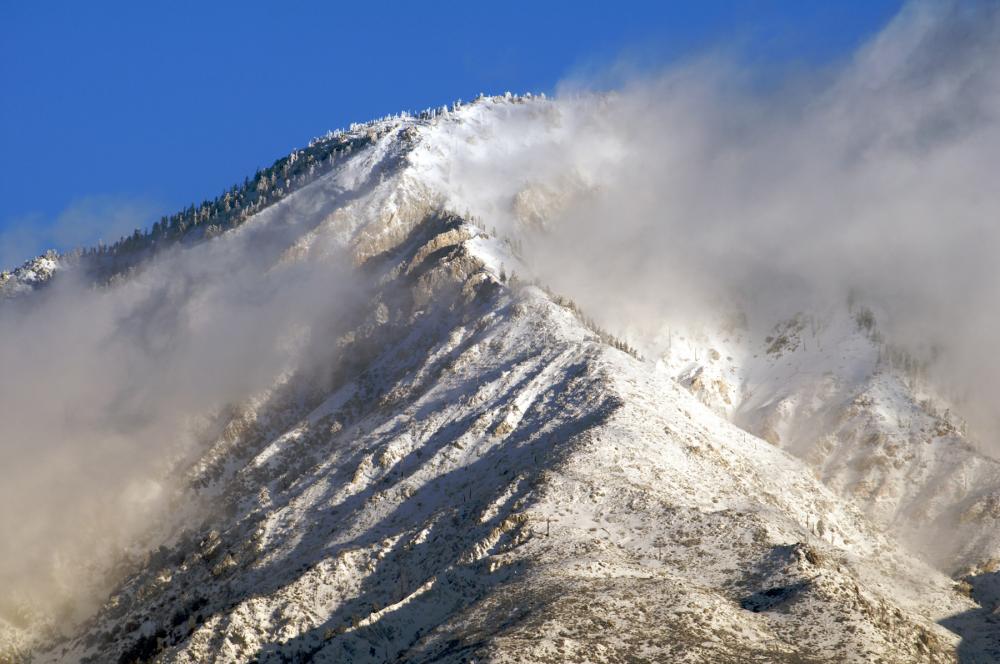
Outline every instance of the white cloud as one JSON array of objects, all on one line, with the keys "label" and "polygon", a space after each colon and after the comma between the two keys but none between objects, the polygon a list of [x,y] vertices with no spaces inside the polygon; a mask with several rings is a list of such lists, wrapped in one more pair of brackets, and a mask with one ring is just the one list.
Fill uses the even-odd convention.
[{"label": "white cloud", "polygon": [[76,199],[54,217],[48,218],[40,214],[31,214],[6,222],[0,232],[0,269],[15,267],[24,261],[49,249],[65,251],[78,247],[91,246],[100,241],[110,244],[140,228],[149,226],[157,207],[151,202],[140,198],[106,195],[95,195]]}]

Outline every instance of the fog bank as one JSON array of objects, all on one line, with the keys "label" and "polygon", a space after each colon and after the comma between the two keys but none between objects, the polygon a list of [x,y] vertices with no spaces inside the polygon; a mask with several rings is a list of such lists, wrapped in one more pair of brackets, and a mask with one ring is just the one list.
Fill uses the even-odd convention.
[{"label": "fog bank", "polygon": [[0,455],[0,589],[0,617],[16,621],[29,604],[70,617],[84,615],[93,601],[101,601],[102,574],[126,552],[141,553],[142,534],[171,522],[171,472],[200,444],[198,431],[214,413],[273,386],[277,380],[300,366],[321,365],[343,313],[356,303],[359,285],[348,270],[351,262],[329,248],[288,261],[281,256],[301,235],[309,218],[295,215],[280,203],[233,233],[195,247],[163,253],[137,273],[111,287],[94,288],[78,271],[63,272],[45,289],[0,304]]}]

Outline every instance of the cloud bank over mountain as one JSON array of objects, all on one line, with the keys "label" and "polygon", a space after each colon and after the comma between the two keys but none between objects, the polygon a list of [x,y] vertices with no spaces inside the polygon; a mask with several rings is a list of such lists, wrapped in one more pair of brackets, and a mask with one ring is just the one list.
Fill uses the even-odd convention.
[{"label": "cloud bank over mountain", "polygon": [[982,437],[995,439],[994,396],[1000,388],[1000,363],[988,349],[1000,332],[1000,266],[998,262],[1000,193],[994,181],[1000,155],[1000,11],[988,3],[918,3],[908,5],[889,26],[845,61],[821,68],[778,75],[748,68],[730,59],[710,54],[657,74],[625,80],[619,90],[596,96],[578,78],[565,85],[556,109],[540,122],[533,112],[515,113],[493,130],[500,152],[473,147],[461,153],[451,171],[455,203],[494,223],[533,235],[524,245],[530,266],[546,281],[612,326],[642,328],[691,319],[733,303],[771,324],[776,317],[840,306],[853,294],[875,310],[880,328],[889,341],[930,362],[942,391],[962,402]]}]

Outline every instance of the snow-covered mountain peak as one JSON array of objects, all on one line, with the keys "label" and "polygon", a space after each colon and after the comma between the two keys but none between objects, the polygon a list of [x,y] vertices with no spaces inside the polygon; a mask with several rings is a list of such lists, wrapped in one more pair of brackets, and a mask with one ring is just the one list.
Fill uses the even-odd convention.
[{"label": "snow-covered mountain peak", "polygon": [[[48,615],[0,603],[0,657],[13,661],[497,661],[953,661],[957,647],[996,648],[985,614],[994,556],[996,466],[923,398],[909,370],[852,305],[780,318],[726,304],[695,323],[659,315],[622,322],[578,303],[547,278],[579,267],[544,249],[574,240],[561,226],[621,179],[630,135],[605,130],[616,118],[605,98],[546,99],[488,97],[442,112],[387,119],[319,140],[219,206],[185,215],[161,235],[135,242],[134,257],[84,256],[36,294],[58,343],[63,289],[92,261],[112,277],[81,295],[93,318],[109,316],[114,325],[72,329],[72,339],[93,340],[113,377],[162,369],[150,392],[103,394],[90,365],[63,367],[66,384],[81,381],[99,412],[135,415],[111,440],[101,417],[73,421],[108,456],[161,488],[156,525],[131,528],[112,557],[88,557],[93,528],[123,515],[114,506],[127,487],[106,476],[83,529],[64,518],[58,534],[17,530],[27,552],[51,540],[80,556],[63,566],[61,580],[88,573],[99,579],[100,607],[76,622],[59,620],[64,604],[35,601]],[[154,436],[172,451],[156,464],[130,464],[130,436]],[[951,547],[920,547],[944,523],[957,535]],[[168,424],[183,416],[198,423],[198,436]],[[965,564],[965,586],[947,576]],[[65,583],[67,603],[84,584]],[[58,448],[72,466],[79,450]]]}]

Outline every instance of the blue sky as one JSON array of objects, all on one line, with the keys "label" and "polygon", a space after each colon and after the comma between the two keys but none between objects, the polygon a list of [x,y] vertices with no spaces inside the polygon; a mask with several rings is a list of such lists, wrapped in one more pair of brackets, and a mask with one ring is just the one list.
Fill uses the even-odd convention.
[{"label": "blue sky", "polygon": [[900,1],[872,0],[833,3],[808,0],[662,2],[410,2],[346,3],[324,2],[61,2],[0,0],[0,262],[20,261],[50,245],[60,249],[117,236],[194,201],[203,200],[327,130],[405,109],[417,110],[486,92],[551,92],[565,77],[594,74],[622,61],[651,70],[710,48],[736,49],[742,58],[777,66],[821,63],[844,56],[898,12]]}]

